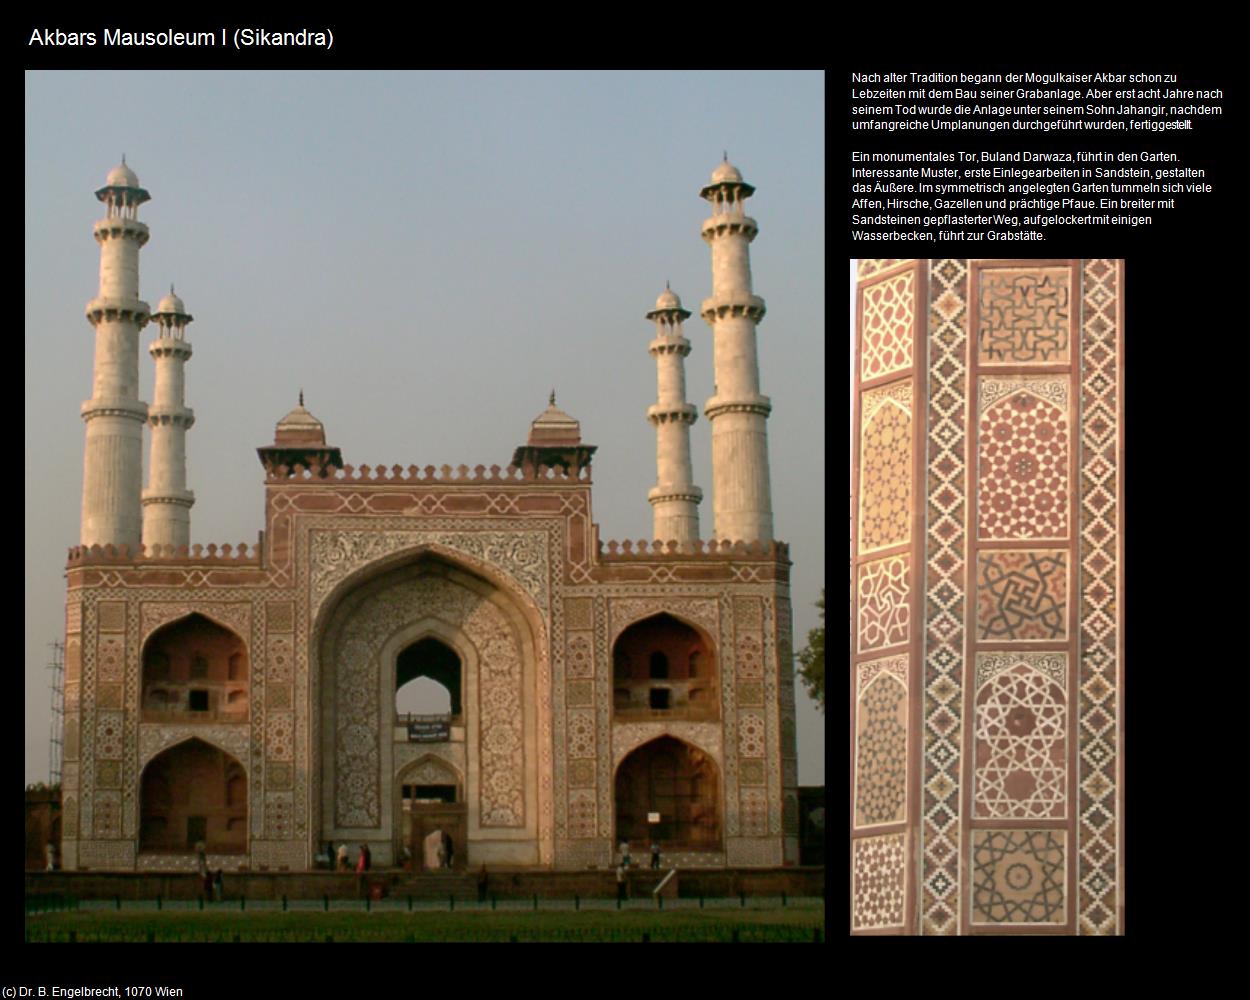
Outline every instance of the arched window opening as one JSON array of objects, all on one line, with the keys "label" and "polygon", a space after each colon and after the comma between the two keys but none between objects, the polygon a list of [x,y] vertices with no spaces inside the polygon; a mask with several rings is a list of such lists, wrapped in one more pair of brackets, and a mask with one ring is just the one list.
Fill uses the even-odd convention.
[{"label": "arched window opening", "polygon": [[247,792],[246,775],[238,761],[219,749],[197,739],[192,739],[172,747],[151,760],[145,768],[140,780],[140,850],[150,852],[184,852],[193,850],[201,841],[209,853],[245,853],[247,845]]},{"label": "arched window opening", "polygon": [[616,839],[638,844],[657,842],[665,850],[717,850],[721,847],[719,784],[715,763],[702,751],[673,737],[664,736],[643,745],[627,756],[618,768],[615,784]]},{"label": "arched window opening", "polygon": [[632,624],[619,635],[613,646],[614,682],[614,716],[627,719],[678,719],[713,720],[718,717],[715,650],[710,640],[692,626],[666,613],[661,613]]},{"label": "arched window opening", "polygon": [[669,675],[668,657],[661,651],[654,651],[649,658],[649,679],[667,679]]},{"label": "arched window opening", "polygon": [[147,722],[246,722],[248,717],[248,657],[245,645],[238,635],[199,614],[192,614],[156,630],[146,641],[142,654],[141,720]]},{"label": "arched window opening", "polygon": [[417,716],[429,715],[459,717],[462,713],[462,672],[460,659],[451,647],[432,637],[426,637],[404,649],[396,659],[396,712],[402,722]]}]

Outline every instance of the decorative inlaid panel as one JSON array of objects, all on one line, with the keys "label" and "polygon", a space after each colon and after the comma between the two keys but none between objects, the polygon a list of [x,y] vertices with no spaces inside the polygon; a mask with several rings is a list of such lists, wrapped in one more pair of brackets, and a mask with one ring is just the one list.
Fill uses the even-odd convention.
[{"label": "decorative inlaid panel", "polygon": [[978,268],[977,350],[980,364],[1065,364],[1070,363],[1073,315],[1071,299],[1071,270],[1065,267]]},{"label": "decorative inlaid panel", "polygon": [[1065,641],[1068,636],[1068,552],[1064,550],[998,550],[979,552],[977,563],[977,637],[982,642],[1035,641]]},{"label": "decorative inlaid panel", "polygon": [[860,516],[857,536],[860,555],[908,542],[910,536],[912,459],[911,382],[909,380],[864,393],[862,405],[862,430],[860,456]]},{"label": "decorative inlaid panel", "polygon": [[123,669],[125,645],[125,635],[100,635],[97,658],[98,678],[101,683],[120,683],[123,678]]},{"label": "decorative inlaid panel", "polygon": [[108,759],[120,759],[122,754],[123,713],[119,711],[102,711],[96,712],[95,756],[97,760]]},{"label": "decorative inlaid panel", "polygon": [[524,826],[523,775],[522,660],[516,637],[504,613],[494,603],[443,577],[405,577],[371,594],[340,623],[331,627],[338,636],[333,670],[335,689],[335,813],[337,825],[348,827],[376,827],[381,822],[380,755],[382,707],[379,703],[379,652],[401,623],[432,616],[459,632],[476,648],[481,665],[477,684],[480,725],[480,826],[485,827]]},{"label": "decorative inlaid panel", "polygon": [[905,921],[905,896],[906,834],[900,833],[885,836],[862,838],[853,840],[852,930],[860,930],[903,926]]},{"label": "decorative inlaid panel", "polygon": [[921,842],[922,866],[920,933],[949,935],[958,933],[961,840],[960,836],[962,719],[965,628],[968,582],[967,558],[969,503],[965,482],[968,465],[968,430],[965,417],[969,400],[967,313],[968,262],[964,259],[936,259],[930,265],[929,408],[927,418],[927,504],[924,709]]},{"label": "decorative inlaid panel", "polygon": [[1067,653],[980,653],[976,660],[975,728],[973,791],[976,818],[1063,819],[1067,814]]},{"label": "decorative inlaid panel", "polygon": [[1065,919],[1066,883],[1066,832],[1057,830],[973,830],[972,835],[972,923],[977,925],[998,924],[1063,924]]},{"label": "decorative inlaid panel", "polygon": [[908,259],[857,259],[857,274],[860,279],[866,278],[878,273],[903,262]]},{"label": "decorative inlaid panel", "polygon": [[857,680],[855,802],[855,828],[862,828],[900,822],[906,820],[907,754],[907,678],[908,656],[902,655],[857,665]]},{"label": "decorative inlaid panel", "polygon": [[1067,376],[1051,377],[982,378],[980,388],[978,466],[979,539],[986,540],[1029,539],[1067,539],[1069,532],[1069,397]]},{"label": "decorative inlaid panel", "polygon": [[768,795],[766,790],[761,788],[742,788],[740,792],[740,832],[743,837],[768,836]]},{"label": "decorative inlaid panel", "polygon": [[865,381],[905,370],[912,365],[916,288],[916,274],[911,270],[861,289],[862,307],[861,377]]},{"label": "decorative inlaid panel", "polygon": [[99,632],[123,632],[125,628],[125,603],[118,601],[100,601],[97,605],[97,624]]},{"label": "decorative inlaid panel", "polygon": [[1084,262],[1082,344],[1082,404],[1080,486],[1080,693],[1078,726],[1078,917],[1080,934],[1114,934],[1118,933],[1118,766],[1120,681],[1119,638],[1121,625],[1119,488],[1120,388],[1119,272],[1115,260],[1091,259]]},{"label": "decorative inlaid panel", "polygon": [[858,571],[858,591],[857,650],[861,653],[908,642],[910,638],[909,578],[910,556],[905,554],[862,564]]},{"label": "decorative inlaid panel", "polygon": [[360,531],[311,531],[310,555],[312,568],[310,583],[312,606],[316,610],[337,583],[355,571],[390,554],[431,544],[454,551],[473,565],[489,567],[507,574],[545,610],[548,606],[549,581],[546,531],[391,531],[364,530]]}]

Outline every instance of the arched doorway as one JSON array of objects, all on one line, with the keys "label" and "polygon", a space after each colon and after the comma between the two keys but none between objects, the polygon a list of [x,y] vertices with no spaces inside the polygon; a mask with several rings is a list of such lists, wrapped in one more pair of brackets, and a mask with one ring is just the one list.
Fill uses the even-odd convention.
[{"label": "arched doorway", "polygon": [[201,740],[191,738],[157,755],[144,768],[140,784],[140,827],[139,848],[140,852],[183,853],[194,851],[201,842],[211,854],[246,853],[248,802],[246,775],[242,766],[234,757]]},{"label": "arched doorway", "polygon": [[[439,556],[427,555],[380,570],[348,586],[320,613],[314,672],[317,677],[321,758],[320,840],[368,843],[379,867],[402,863],[404,845],[419,860],[401,826],[405,797],[401,772],[428,748],[463,775],[454,804],[464,813],[464,831],[454,849],[454,863],[538,864],[540,820],[537,741],[540,708],[537,681],[542,620],[521,594]],[[440,725],[413,727],[401,722],[400,689],[433,682],[447,690],[447,710]],[[409,805],[432,806],[431,797],[409,788]]]},{"label": "arched doorway", "polygon": [[720,794],[719,770],[709,755],[689,744],[670,736],[662,736],[644,744],[626,756],[617,769],[615,790],[616,840],[641,845],[658,842],[662,850],[708,851],[721,849]]},{"label": "arched doorway", "polygon": [[405,868],[415,872],[428,872],[440,870],[464,870],[467,859],[467,813],[461,777],[450,764],[432,755],[418,760],[400,772],[397,783],[400,857]]}]

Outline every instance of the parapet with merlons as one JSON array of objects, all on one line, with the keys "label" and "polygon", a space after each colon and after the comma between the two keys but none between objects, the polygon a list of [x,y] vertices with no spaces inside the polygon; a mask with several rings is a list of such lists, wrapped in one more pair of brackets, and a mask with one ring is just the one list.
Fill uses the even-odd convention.
[{"label": "parapet with merlons", "polygon": [[436,466],[360,465],[331,466],[324,469],[313,469],[297,464],[290,467],[283,465],[272,466],[266,479],[267,483],[286,483],[292,480],[333,485],[349,482],[401,482],[427,484],[438,483],[458,484],[487,482],[512,483],[554,482],[587,484],[591,482],[589,465],[573,471],[570,467],[538,465],[534,467],[510,465],[506,467],[477,465],[472,469],[463,464],[454,468],[449,465]]},{"label": "parapet with merlons", "polygon": [[70,548],[68,554],[67,569],[86,565],[171,563],[224,565],[235,566],[260,566],[262,541],[254,545],[244,543],[234,546],[228,543],[221,545],[216,544],[180,546],[167,545],[137,546],[133,552],[128,545],[106,545],[78,546]]}]

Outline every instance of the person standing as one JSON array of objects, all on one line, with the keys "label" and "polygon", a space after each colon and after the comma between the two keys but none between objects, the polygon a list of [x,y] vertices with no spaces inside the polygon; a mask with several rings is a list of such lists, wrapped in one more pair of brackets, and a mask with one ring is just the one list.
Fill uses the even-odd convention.
[{"label": "person standing", "polygon": [[56,870],[57,847],[54,842],[49,842],[47,846],[47,856],[46,871],[52,871]]},{"label": "person standing", "polygon": [[363,895],[366,887],[367,872],[369,867],[369,851],[367,845],[361,844],[356,870],[357,878],[357,889],[359,894]]},{"label": "person standing", "polygon": [[479,903],[483,903],[486,901],[488,892],[488,875],[485,863],[483,863],[480,870],[477,881],[478,899]]},{"label": "person standing", "polygon": [[660,849],[658,843],[653,841],[651,847],[650,865],[651,869],[659,869],[660,865]]},{"label": "person standing", "polygon": [[622,839],[619,849],[621,857],[621,864],[627,867],[631,864],[631,860],[629,852],[629,846],[628,841]]},{"label": "person standing", "polygon": [[223,870],[219,868],[214,875],[212,884],[213,892],[213,897],[216,902],[223,901],[224,891]]},{"label": "person standing", "polygon": [[348,846],[345,842],[340,844],[337,853],[337,870],[342,871],[350,871]]},{"label": "person standing", "polygon": [[627,885],[626,881],[625,866],[624,861],[616,867],[617,893],[617,898],[618,904],[625,901]]}]

